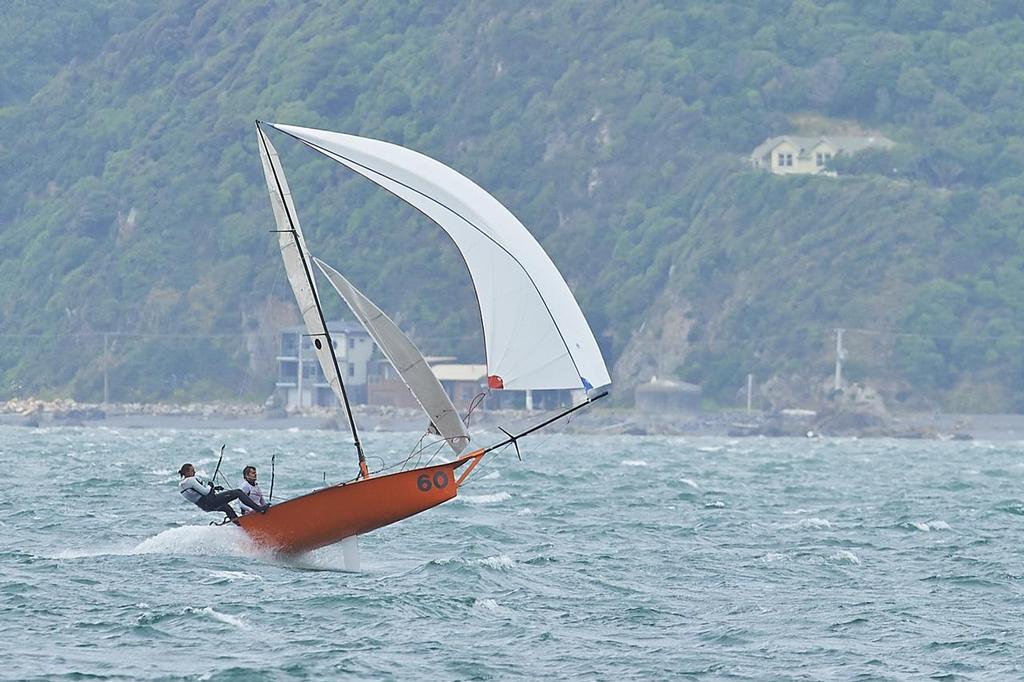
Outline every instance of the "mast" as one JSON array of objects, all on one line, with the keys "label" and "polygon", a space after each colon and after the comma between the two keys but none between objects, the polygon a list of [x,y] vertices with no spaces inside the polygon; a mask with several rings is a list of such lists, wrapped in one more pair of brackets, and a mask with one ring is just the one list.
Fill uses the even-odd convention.
[{"label": "mast", "polygon": [[[301,262],[304,274],[323,329],[323,335],[311,334],[314,338],[313,343],[319,351],[323,342],[319,337],[323,336],[326,341],[331,360],[338,380],[342,398],[342,404],[348,419],[350,429],[357,452],[360,475],[365,479],[369,475],[365,457],[352,410],[332,339],[308,262],[296,225],[297,219],[289,208],[277,169],[271,163],[271,169],[274,175],[274,181],[289,223],[289,230],[274,230],[278,232],[284,231],[291,234]],[[263,149],[268,159],[272,157],[264,132],[260,126],[261,122],[257,120],[256,125]],[[299,371],[303,369],[300,364]]]}]

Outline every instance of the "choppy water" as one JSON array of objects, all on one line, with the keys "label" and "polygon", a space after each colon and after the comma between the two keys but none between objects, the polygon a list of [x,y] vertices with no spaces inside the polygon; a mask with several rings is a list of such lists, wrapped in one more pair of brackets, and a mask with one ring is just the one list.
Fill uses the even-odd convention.
[{"label": "choppy water", "polygon": [[[857,441],[748,440],[556,436],[526,449],[524,463],[507,453],[486,461],[454,502],[361,538],[361,571],[346,571],[339,547],[288,563],[251,551],[238,529],[205,526],[211,518],[180,500],[175,469],[187,459],[212,472],[220,442],[229,443],[224,468],[233,474],[249,461],[259,466],[266,490],[271,452],[279,452],[275,496],[308,490],[353,457],[343,434],[323,432],[181,431],[2,428],[0,461],[5,473],[0,506],[0,679],[287,679],[322,678],[480,679],[505,678],[666,679],[671,678],[840,679],[1020,679],[1024,674],[1022,574],[1024,444]],[[400,453],[415,439],[402,434],[370,434],[367,451]]]}]

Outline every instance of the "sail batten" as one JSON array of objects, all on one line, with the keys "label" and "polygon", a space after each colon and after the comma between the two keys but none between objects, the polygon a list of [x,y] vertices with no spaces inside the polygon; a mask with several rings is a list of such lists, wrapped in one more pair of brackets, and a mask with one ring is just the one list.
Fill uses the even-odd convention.
[{"label": "sail batten", "polygon": [[318,259],[314,258],[316,264],[348,306],[398,373],[434,426],[456,454],[461,453],[469,442],[469,435],[455,407],[418,349],[391,319],[335,269]]},{"label": "sail batten", "polygon": [[461,252],[472,277],[483,323],[488,375],[495,379],[490,384],[512,389],[591,389],[611,382],[595,338],[566,283],[548,256],[528,231],[502,204],[472,181],[442,163],[411,150],[378,140],[294,126],[274,124],[275,128],[290,135],[392,193],[424,213],[449,234]]}]

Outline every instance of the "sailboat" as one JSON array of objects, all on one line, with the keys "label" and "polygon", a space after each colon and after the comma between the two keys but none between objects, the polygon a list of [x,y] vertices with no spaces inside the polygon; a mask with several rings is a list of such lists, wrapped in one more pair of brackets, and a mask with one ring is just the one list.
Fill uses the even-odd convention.
[{"label": "sailboat", "polygon": [[[563,277],[535,238],[510,211],[477,184],[441,162],[407,148],[379,140],[310,128],[256,121],[257,139],[285,269],[322,371],[347,418],[359,469],[354,479],[275,504],[264,514],[245,515],[237,523],[259,544],[286,554],[308,551],[373,531],[453,499],[464,482],[487,454],[513,444],[518,450],[518,440],[604,397],[611,380],[594,335]],[[570,389],[582,396],[580,402],[529,428],[489,445],[465,452],[471,438],[465,423],[415,345],[385,313],[334,268],[309,253],[280,158],[267,133],[276,130],[358,174],[413,206],[448,234],[463,257],[473,283],[483,327],[488,390]],[[314,274],[314,264],[363,325],[425,412],[432,429],[452,449],[454,460],[388,473],[370,473]]]}]

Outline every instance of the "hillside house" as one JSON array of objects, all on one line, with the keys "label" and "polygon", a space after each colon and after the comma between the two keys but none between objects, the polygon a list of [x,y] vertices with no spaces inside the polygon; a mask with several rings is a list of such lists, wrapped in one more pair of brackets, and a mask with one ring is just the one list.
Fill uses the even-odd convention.
[{"label": "hillside house", "polygon": [[755,168],[766,170],[778,175],[795,174],[820,174],[835,176],[834,172],[826,169],[833,158],[841,154],[850,155],[869,149],[888,149],[896,144],[891,140],[882,136],[819,136],[815,137],[793,136],[771,137],[757,147],[750,156],[750,163]]},{"label": "hillside house", "polygon": [[[277,356],[278,368],[278,377],[275,387],[279,401],[287,409],[302,407],[336,405],[336,399],[322,371],[305,326],[296,326],[281,330],[281,353]],[[365,403],[368,367],[373,351],[373,344],[367,332],[358,326],[336,322],[328,322],[327,327],[334,343],[335,352],[349,399],[354,403]]]}]

